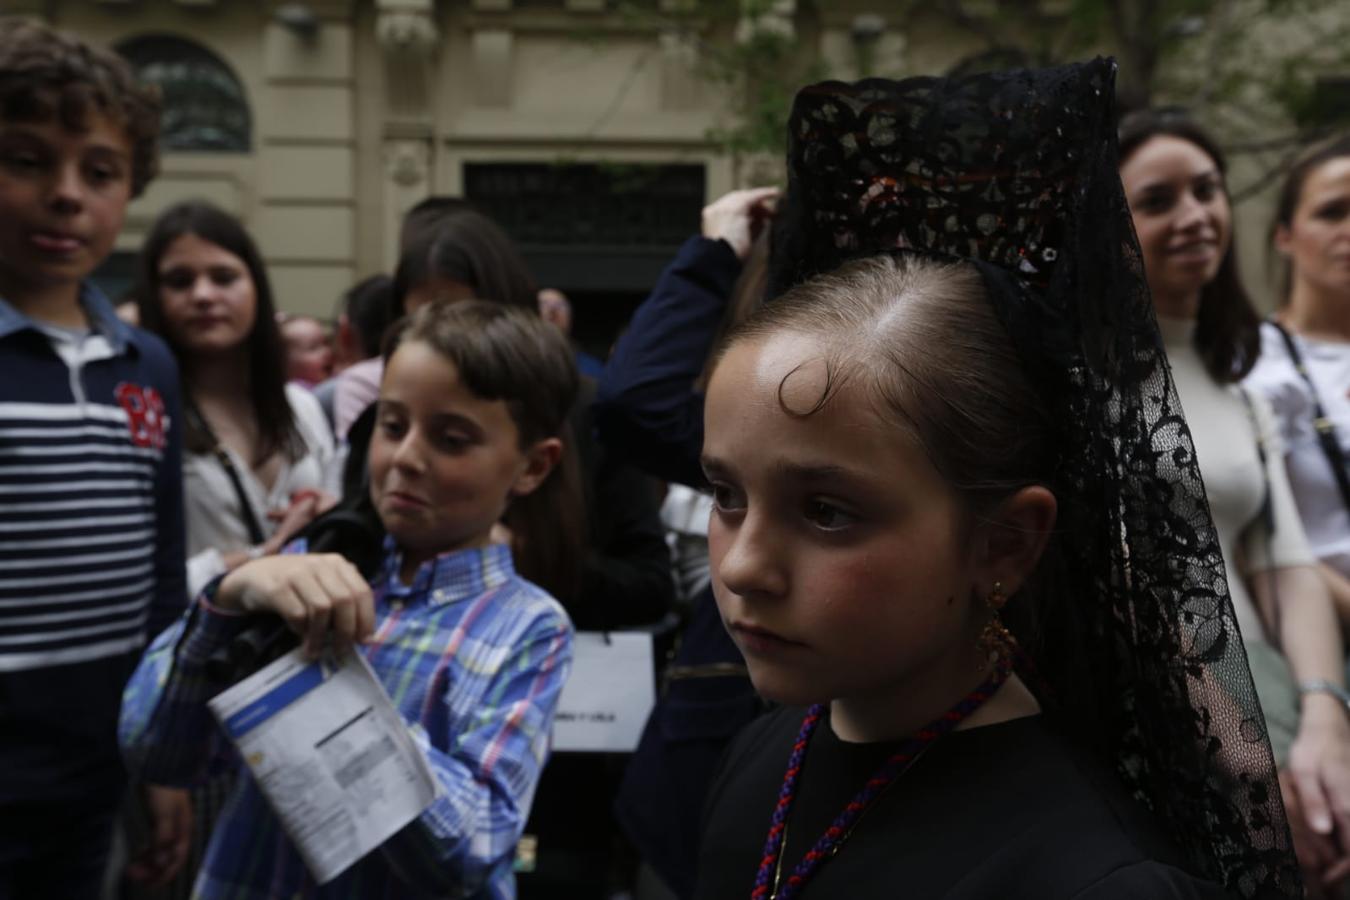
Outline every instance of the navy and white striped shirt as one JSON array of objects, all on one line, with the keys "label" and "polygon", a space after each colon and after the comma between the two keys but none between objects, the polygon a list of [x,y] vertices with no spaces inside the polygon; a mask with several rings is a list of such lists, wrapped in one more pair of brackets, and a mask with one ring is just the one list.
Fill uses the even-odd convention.
[{"label": "navy and white striped shirt", "polygon": [[110,797],[121,787],[115,733],[121,688],[147,640],[185,608],[179,384],[175,361],[160,339],[118,321],[108,301],[88,286],[80,298],[93,328],[85,333],[34,322],[0,299],[0,802]]}]

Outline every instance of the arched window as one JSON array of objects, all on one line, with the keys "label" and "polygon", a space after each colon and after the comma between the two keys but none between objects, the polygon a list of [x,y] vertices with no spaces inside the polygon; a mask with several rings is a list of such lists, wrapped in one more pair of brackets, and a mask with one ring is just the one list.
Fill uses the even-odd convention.
[{"label": "arched window", "polygon": [[161,147],[173,152],[248,152],[251,148],[252,126],[251,115],[242,85],[226,63],[205,47],[181,38],[168,36],[144,36],[125,41],[116,48],[132,65],[141,81],[159,85],[163,98]]}]

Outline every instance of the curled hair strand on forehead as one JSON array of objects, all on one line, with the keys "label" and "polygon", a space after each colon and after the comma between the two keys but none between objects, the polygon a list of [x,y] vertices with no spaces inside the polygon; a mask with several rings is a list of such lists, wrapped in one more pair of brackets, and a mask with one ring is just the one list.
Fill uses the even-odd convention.
[{"label": "curled hair strand on forehead", "polygon": [[788,415],[794,418],[809,418],[825,407],[833,396],[840,390],[848,379],[846,374],[841,373],[839,365],[828,358],[821,359],[825,372],[825,381],[816,399],[806,408],[794,408],[786,396],[789,381],[811,364],[812,360],[806,360],[795,366],[782,377],[777,388],[777,399],[781,409]]},{"label": "curled hair strand on forehead", "polygon": [[987,298],[981,276],[972,264],[901,253],[855,261],[830,274],[816,277],[767,304],[729,332],[714,356],[719,359],[737,343],[783,333],[809,335],[826,348],[848,348],[847,366],[827,360],[825,386],[811,409],[794,411],[783,397],[786,381],[806,363],[797,365],[778,385],[779,401],[786,412],[800,417],[816,413],[848,383],[867,391],[882,416],[911,432],[940,475],[978,512],[1027,484],[1053,484],[1056,454],[1048,414]]}]

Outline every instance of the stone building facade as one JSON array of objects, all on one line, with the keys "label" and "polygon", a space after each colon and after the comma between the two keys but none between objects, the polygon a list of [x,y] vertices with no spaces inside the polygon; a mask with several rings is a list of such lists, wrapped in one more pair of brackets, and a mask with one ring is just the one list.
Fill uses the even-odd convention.
[{"label": "stone building facade", "polygon": [[[209,0],[2,0],[0,12],[37,18],[128,55],[147,78],[161,82],[170,106],[162,174],[133,206],[117,249],[131,255],[157,212],[179,199],[202,196],[241,216],[262,247],[283,308],[327,316],[339,294],[361,276],[393,267],[400,216],[430,193],[470,196],[498,215],[526,249],[540,281],[582,291],[631,293],[645,288],[680,237],[696,228],[701,204],[733,186],[733,164],[705,138],[716,119],[716,98],[693,70],[687,49],[649,25],[607,11],[601,0]],[[618,182],[630,184],[629,203],[618,205],[608,189]],[[126,256],[108,266],[112,284],[128,274]]]},{"label": "stone building facade", "polygon": [[[733,187],[777,179],[777,160],[735,159],[720,153],[709,132],[724,122],[727,92],[700,76],[698,51],[684,33],[662,25],[672,14],[699,8],[694,0],[0,0],[0,13],[32,16],[128,55],[148,79],[160,82],[169,101],[163,173],[132,209],[115,257],[101,275],[114,290],[129,277],[131,258],[154,215],[176,200],[202,196],[241,216],[262,247],[280,304],[285,310],[328,317],[340,293],[362,276],[393,267],[400,218],[411,205],[431,194],[465,196],[499,220],[522,245],[538,280],[590,301],[591,311],[614,307],[600,332],[616,327],[682,239],[697,227],[700,206]],[[815,4],[805,26],[793,0],[779,0],[753,28],[809,28],[802,45],[816,47],[824,73],[855,78],[868,61],[886,60],[888,74],[945,71],[980,50],[974,39],[938,19],[910,18],[903,34],[888,26],[875,0],[842,0]],[[1260,255],[1266,202],[1240,210],[1243,255]]]}]

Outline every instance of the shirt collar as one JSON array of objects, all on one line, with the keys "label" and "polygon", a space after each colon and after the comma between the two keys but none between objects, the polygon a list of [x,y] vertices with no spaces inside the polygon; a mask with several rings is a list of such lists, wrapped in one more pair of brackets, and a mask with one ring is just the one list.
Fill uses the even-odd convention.
[{"label": "shirt collar", "polygon": [[[131,327],[118,318],[112,305],[97,287],[86,281],[80,285],[79,301],[89,320],[92,332],[105,336],[116,353],[125,352],[132,334]],[[28,329],[39,330],[36,321],[18,310],[3,298],[0,298],[0,339],[16,332]]]},{"label": "shirt collar", "polygon": [[516,574],[510,548],[503,544],[492,544],[482,547],[447,552],[423,563],[418,569],[409,585],[405,585],[398,580],[403,554],[390,536],[385,538],[384,597],[411,603],[425,598],[429,606],[438,606],[472,598],[500,585]]}]

